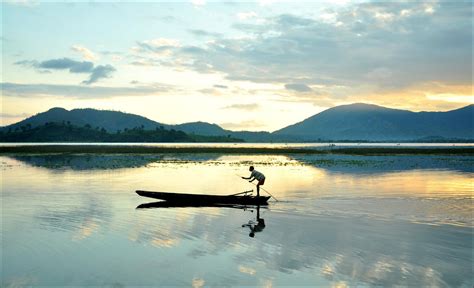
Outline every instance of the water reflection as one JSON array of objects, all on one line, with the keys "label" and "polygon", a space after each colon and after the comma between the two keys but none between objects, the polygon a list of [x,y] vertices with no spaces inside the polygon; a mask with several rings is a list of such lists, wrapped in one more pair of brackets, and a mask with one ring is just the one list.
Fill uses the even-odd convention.
[{"label": "water reflection", "polygon": [[[271,219],[272,225],[266,226],[262,233],[254,233],[254,241],[245,240],[233,231],[238,223],[238,219],[246,219],[239,209],[219,210],[219,217],[208,217],[209,210],[194,210],[192,220],[184,222],[179,225],[172,219],[173,225],[147,225],[142,233],[160,238],[169,233],[184,235],[179,239],[191,239],[193,243],[183,242],[173,242],[173,249],[183,248],[191,252],[183,256],[182,261],[190,257],[194,263],[205,263],[208,270],[218,269],[222,261],[217,263],[209,260],[222,257],[235,259],[236,272],[251,275],[255,280],[264,281],[268,275],[272,275],[273,282],[282,285],[293,285],[303,283],[315,285],[336,282],[389,286],[393,285],[428,286],[460,286],[469,284],[471,256],[468,252],[472,249],[470,229],[451,226],[436,226],[416,224],[402,221],[382,221],[374,219],[335,217],[313,217],[290,213],[274,212],[270,209],[266,217],[262,217],[257,209],[256,221],[245,223],[243,228],[254,228],[265,223],[263,218]],[[163,224],[164,218],[155,212],[150,222]],[[215,279],[206,279],[206,283],[213,285],[222,284],[222,279],[214,275]],[[173,215],[178,215],[191,208],[175,209]],[[256,285],[247,278],[243,278],[246,285]],[[160,240],[160,248],[172,248]],[[226,274],[241,279],[231,271]],[[163,230],[164,227],[173,227],[171,231]],[[155,240],[147,239],[156,246]],[[186,249],[189,245],[193,246],[190,250]]]},{"label": "water reflection", "polygon": [[[77,155],[64,165],[52,155],[44,166],[39,158],[1,157],[2,217],[2,287],[22,283],[26,285],[63,286],[153,285],[158,286],[233,286],[296,285],[319,286],[347,285],[372,286],[472,286],[472,194],[472,173],[457,168],[466,166],[458,158],[450,165],[456,169],[423,169],[403,168],[363,174],[356,171],[345,171],[339,161],[325,167],[289,157],[268,155],[264,156],[208,155],[209,159],[163,158],[155,154],[142,165],[123,166],[112,170],[99,163],[113,161],[108,158],[89,158],[90,166],[71,164],[88,162]],[[180,207],[160,202],[143,204],[143,199],[135,194],[136,189],[180,191],[226,195],[252,188],[234,175],[246,170],[250,162],[255,165],[267,175],[266,189],[286,202],[271,203],[269,207]],[[413,158],[411,163],[442,162],[441,155],[430,160]],[[136,157],[115,155],[124,163]],[[375,160],[365,169],[380,167]],[[466,157],[463,161],[472,164],[472,158]]]},{"label": "water reflection", "polygon": [[163,163],[177,163],[198,162],[209,161],[217,158],[221,155],[216,154],[176,155],[171,154],[155,155],[123,155],[105,154],[101,155],[87,154],[71,154],[49,154],[44,155],[12,155],[8,157],[28,164],[35,167],[42,167],[50,169],[58,169],[87,170],[95,169],[99,170],[104,169],[116,169],[140,167],[146,166],[152,163],[160,162]]},{"label": "water reflection", "polygon": [[447,170],[472,173],[474,170],[474,157],[470,156],[450,155],[451,156],[441,155],[402,155],[392,156],[388,155],[372,156],[348,155],[307,155],[303,156],[295,155],[294,159],[302,163],[324,169],[333,173],[341,173],[359,175],[363,176],[368,174],[370,175],[413,170]]},{"label": "water reflection", "polygon": [[257,206],[256,209],[256,221],[251,220],[247,223],[242,225],[242,227],[249,227],[250,230],[249,237],[255,237],[255,233],[260,232],[262,232],[265,227],[265,221],[264,219],[260,217],[260,206]]},{"label": "water reflection", "polygon": [[[204,163],[212,165],[229,165],[251,164],[262,165],[269,164],[281,166],[308,165],[327,170],[328,172],[354,174],[378,174],[382,173],[424,169],[440,169],[474,173],[474,157],[458,155],[445,156],[441,155],[424,155],[370,156],[348,155],[308,155],[276,156],[272,157],[259,155],[235,156],[227,156],[222,154],[212,153],[179,154],[137,155],[111,154],[98,155],[88,154],[83,155],[79,154],[25,155],[9,155],[8,157],[36,167],[42,167],[50,169],[65,169],[80,170],[103,169],[115,169],[143,167],[153,164],[175,164]],[[229,164],[228,157],[232,157],[238,161]],[[255,159],[249,162],[241,159]],[[276,157],[281,161],[275,161]]]},{"label": "water reflection", "polygon": [[227,208],[232,208],[237,209],[248,210],[253,208],[260,207],[259,205],[255,206],[249,205],[251,206],[245,205],[228,204],[210,203],[201,203],[203,202],[193,203],[189,202],[181,203],[173,201],[155,201],[157,202],[144,203],[137,206],[136,209],[140,209],[161,208],[189,208],[194,207],[192,208],[204,207]]},{"label": "water reflection", "polygon": [[72,231],[73,235],[72,238],[76,240],[82,240],[97,232],[102,224],[110,223],[113,214],[109,207],[93,197],[89,198],[84,197],[82,201],[76,198],[65,198],[61,197],[63,202],[61,204],[57,203],[48,207],[45,204],[42,209],[35,215],[36,221],[40,225],[45,229],[53,231]]},{"label": "water reflection", "polygon": [[141,204],[135,208],[140,209],[165,208],[199,208],[208,207],[221,208],[229,208],[240,209],[244,211],[252,212],[256,211],[255,222],[253,219],[242,225],[242,227],[248,227],[250,230],[249,237],[255,237],[255,233],[260,232],[265,228],[265,220],[260,217],[260,209],[267,209],[267,207],[262,207],[259,205],[246,205],[224,204],[209,204],[198,203],[194,204],[190,203],[181,203],[170,201],[156,201],[158,202],[153,202]]}]

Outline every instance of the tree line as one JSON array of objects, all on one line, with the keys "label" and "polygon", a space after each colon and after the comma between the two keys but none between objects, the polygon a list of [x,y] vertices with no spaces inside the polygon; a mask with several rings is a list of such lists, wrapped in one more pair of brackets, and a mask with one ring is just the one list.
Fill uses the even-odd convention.
[{"label": "tree line", "polygon": [[34,127],[30,124],[20,126],[13,129],[11,128],[0,131],[0,142],[243,142],[242,140],[230,137],[230,135],[226,136],[206,136],[190,134],[173,129],[167,130],[163,126],[159,126],[152,130],[145,130],[143,125],[132,128],[127,128],[113,132],[109,132],[103,127],[98,126],[94,127],[90,124],[86,124],[83,126],[74,125],[67,121],[61,122],[48,122],[43,125]]}]

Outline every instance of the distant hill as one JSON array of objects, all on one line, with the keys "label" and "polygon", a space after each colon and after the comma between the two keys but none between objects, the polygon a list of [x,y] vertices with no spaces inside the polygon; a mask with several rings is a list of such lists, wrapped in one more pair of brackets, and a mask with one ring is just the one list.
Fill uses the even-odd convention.
[{"label": "distant hill", "polygon": [[274,134],[300,139],[304,141],[315,141],[319,140],[326,141],[342,140],[367,141],[410,141],[420,139],[474,139],[474,105],[470,105],[463,108],[446,112],[413,112],[405,110],[391,109],[375,105],[356,103],[358,104],[344,105],[331,108],[297,123],[274,132]]},{"label": "distant hill", "polygon": [[62,123],[82,127],[87,125],[93,128],[105,129],[108,133],[114,133],[127,129],[140,128],[146,130],[153,130],[160,127],[182,131],[188,134],[192,134],[206,136],[222,136],[241,139],[248,141],[271,141],[273,136],[268,132],[234,131],[226,130],[215,124],[211,124],[206,122],[193,122],[175,125],[171,125],[160,123],[138,115],[116,111],[89,109],[74,109],[69,111],[63,108],[56,107],[45,112],[39,113],[24,120],[1,128],[0,131],[18,131],[25,127],[33,128],[44,125],[47,123]]},{"label": "distant hill", "polygon": [[226,130],[217,125],[199,121],[200,122],[192,122],[181,124],[176,125],[172,125],[170,126],[176,130],[180,130],[187,133],[203,135],[217,135],[221,136],[228,135],[231,131]]},{"label": "distant hill", "polygon": [[285,140],[283,136],[275,135],[265,131],[256,132],[250,131],[233,131],[224,129],[216,124],[212,124],[205,122],[192,122],[176,125],[172,125],[168,127],[178,130],[183,131],[189,134],[195,134],[209,136],[229,136],[235,138],[243,139],[249,142],[263,142],[280,141]]},{"label": "distant hill", "polygon": [[5,127],[2,129],[11,129],[12,131],[23,126],[28,126],[32,128],[53,122],[60,123],[68,123],[77,126],[82,126],[89,125],[93,128],[99,127],[104,129],[109,132],[115,132],[118,130],[131,129],[137,127],[141,127],[148,130],[154,129],[159,126],[163,126],[168,129],[167,125],[162,124],[144,117],[138,115],[115,111],[89,109],[74,109],[69,111],[63,108],[57,108],[57,107],[35,115],[14,124]]},{"label": "distant hill", "polygon": [[330,108],[307,119],[274,132],[233,131],[224,129],[218,125],[204,122],[194,122],[175,125],[163,124],[138,115],[115,111],[88,109],[74,109],[69,111],[62,108],[53,108],[45,112],[37,114],[17,123],[0,128],[4,132],[18,132],[35,128],[50,123],[57,123],[98,130],[103,130],[110,134],[119,134],[127,130],[155,130],[159,129],[183,131],[195,139],[200,137],[215,136],[224,141],[231,139],[243,140],[247,142],[256,142],[341,141],[416,141],[437,142],[463,140],[474,140],[474,104],[459,109],[445,112],[413,112],[405,110],[392,109],[374,105],[357,103]]}]

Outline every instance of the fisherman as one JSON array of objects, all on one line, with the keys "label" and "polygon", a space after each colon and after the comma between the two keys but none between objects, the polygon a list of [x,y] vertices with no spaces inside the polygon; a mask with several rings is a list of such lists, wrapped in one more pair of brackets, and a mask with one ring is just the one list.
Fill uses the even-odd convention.
[{"label": "fisherman", "polygon": [[262,184],[263,186],[265,181],[265,177],[263,173],[256,171],[252,165],[251,167],[250,165],[249,170],[251,173],[250,177],[242,177],[242,179],[250,180],[248,181],[250,182],[254,182],[252,181],[257,180],[258,182],[256,186],[257,188],[257,197],[261,196],[259,194],[260,187]]}]

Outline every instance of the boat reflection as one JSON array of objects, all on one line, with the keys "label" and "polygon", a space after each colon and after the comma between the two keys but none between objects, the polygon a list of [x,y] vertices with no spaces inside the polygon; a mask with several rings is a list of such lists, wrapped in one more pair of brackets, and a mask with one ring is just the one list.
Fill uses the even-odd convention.
[{"label": "boat reflection", "polygon": [[247,222],[249,223],[242,224],[242,227],[248,227],[250,230],[249,237],[255,237],[255,233],[262,232],[265,227],[266,227],[264,219],[260,217],[260,208],[268,209],[266,206],[262,207],[259,205],[246,205],[224,204],[188,203],[182,203],[170,201],[156,201],[158,202],[153,202],[141,204],[136,207],[136,209],[141,209],[164,208],[207,208],[211,207],[222,208],[230,208],[239,209],[252,212],[256,209],[256,216],[255,221],[252,219]]},{"label": "boat reflection", "polygon": [[227,208],[232,208],[246,210],[251,210],[257,208],[258,212],[260,205],[255,205],[223,204],[199,202],[194,203],[192,202],[186,202],[182,203],[171,201],[157,201],[155,202],[145,203],[137,206],[136,209],[162,208],[202,208],[206,207]]}]

